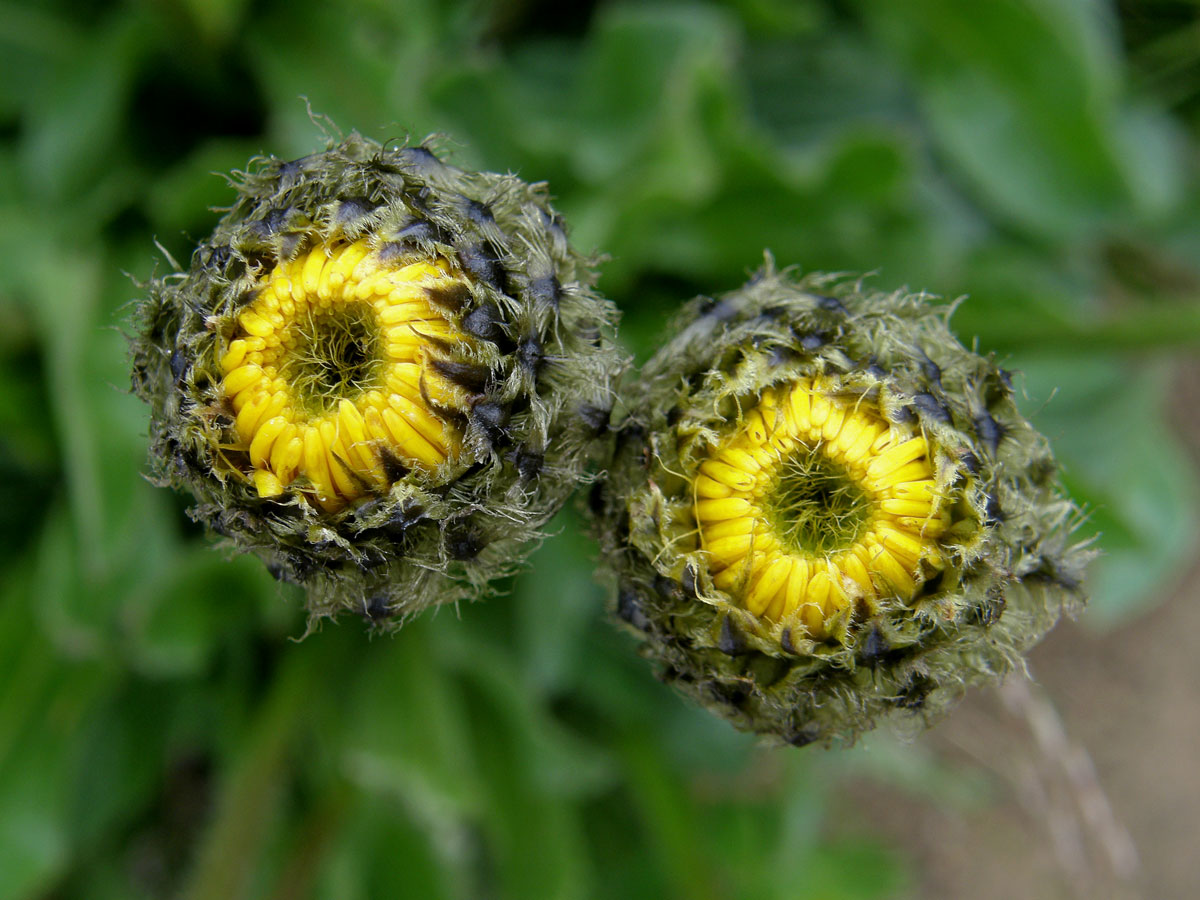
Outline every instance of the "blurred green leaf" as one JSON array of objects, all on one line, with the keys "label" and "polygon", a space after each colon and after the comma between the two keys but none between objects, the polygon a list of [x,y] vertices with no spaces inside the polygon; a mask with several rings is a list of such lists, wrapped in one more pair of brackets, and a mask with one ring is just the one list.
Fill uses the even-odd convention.
[{"label": "blurred green leaf", "polygon": [[819,851],[811,854],[795,897],[816,900],[833,897],[849,900],[877,900],[898,895],[911,882],[908,870],[896,851],[869,840],[861,840],[822,845]]},{"label": "blurred green leaf", "polygon": [[121,614],[122,635],[132,667],[152,677],[201,676],[220,646],[222,637],[236,630],[259,628],[258,607],[261,603],[284,607],[285,614],[298,618],[299,609],[293,598],[285,598],[258,559],[242,556],[230,560],[206,545],[178,548],[174,541],[158,553],[167,564],[153,573],[142,571],[127,594]]},{"label": "blurred green leaf", "polygon": [[224,42],[231,38],[245,16],[248,0],[182,0],[182,4],[187,10],[192,22],[202,38],[210,42]]},{"label": "blurred green leaf", "polygon": [[[862,10],[879,35],[898,54],[915,79],[919,99],[938,144],[992,208],[1024,226],[1052,236],[1070,238],[1091,232],[1129,211],[1160,213],[1178,194],[1181,175],[1164,118],[1142,108],[1130,109],[1120,94],[1115,41],[1099,7],[1070,0],[1048,0],[1036,6],[1013,0],[966,6],[949,0],[923,0],[902,5],[861,4]],[[1136,146],[1127,139],[1133,126],[1140,136]]]},{"label": "blurred green leaf", "polygon": [[147,27],[135,7],[115,11],[91,40],[79,43],[77,52],[66,55],[54,68],[50,80],[28,95],[27,134],[20,145],[22,168],[30,186],[48,201],[64,202],[112,165],[125,112],[130,84],[148,38]]},{"label": "blurred green leaf", "polygon": [[539,686],[528,682],[510,655],[498,651],[492,639],[494,631],[477,625],[471,628],[461,627],[445,634],[439,644],[442,651],[441,662],[458,670],[512,730],[513,751],[528,761],[529,776],[545,793],[566,796],[592,793],[612,780],[612,764],[605,751],[567,729],[547,709]]},{"label": "blurred green leaf", "polygon": [[829,23],[817,31],[787,37],[774,33],[761,36],[744,56],[743,66],[749,89],[747,100],[755,122],[767,131],[793,158],[819,148],[849,129],[890,124],[893,130],[911,120],[911,103],[900,67],[858,30]]},{"label": "blurred green leaf", "polygon": [[147,214],[161,239],[175,245],[177,232],[192,232],[194,238],[180,245],[179,262],[184,263],[196,236],[212,228],[219,216],[214,210],[229,205],[235,193],[227,179],[228,173],[245,167],[247,160],[260,151],[260,147],[249,141],[218,139],[206,142],[148,186],[146,203]]},{"label": "blurred green leaf", "polygon": [[1086,530],[1099,531],[1102,554],[1089,571],[1090,608],[1086,616],[1096,623],[1115,624],[1159,600],[1162,593],[1192,561],[1200,536],[1200,492],[1195,469],[1163,422],[1163,410],[1146,398],[1164,396],[1171,370],[1164,365],[1144,364],[1134,368],[1125,362],[1098,358],[1070,360],[1018,360],[1031,399],[1045,403],[1034,421],[1050,438],[1065,469],[1064,480],[1090,516]]},{"label": "blurred green leaf", "polygon": [[257,153],[299,157],[322,145],[325,121],[381,139],[437,133],[458,162],[547,180],[581,247],[610,254],[600,286],[623,307],[623,338],[643,359],[656,349],[680,300],[736,287],[770,248],[781,265],[875,273],[873,284],[970,294],[953,317],[957,331],[1026,373],[1027,408],[1050,435],[1105,554],[1092,573],[1094,622],[1118,622],[1159,599],[1197,546],[1197,472],[1164,422],[1170,365],[1153,357],[1196,346],[1200,183],[1187,163],[1198,138],[1186,29],[1142,46],[1128,10],[1072,0],[886,4],[767,0],[559,5],[431,0],[269,3],[47,3],[0,6],[0,556],[0,898],[321,897],[592,897],[885,898],[920,892],[917,872],[865,833],[826,839],[841,780],[865,773],[958,810],[989,800],[989,782],[887,742],[839,755],[766,751],[657,682],[629,638],[606,623],[590,545],[568,512],[506,596],[411,622],[397,638],[368,640],[354,621],[291,642],[304,631],[297,589],[276,584],[254,558],[229,559],[185,518],[186,502],[144,482],[146,409],[128,393],[122,307],[162,262],[154,237],[183,262],[233,194],[220,176]]},{"label": "blurred green leaf", "polygon": [[[503,897],[583,898],[590,880],[581,821],[568,798],[580,780],[595,781],[597,776],[586,774],[591,760],[572,746],[545,721],[531,731],[531,715],[542,715],[516,699],[507,685],[500,696],[481,678],[471,696],[472,744],[480,749],[476,757],[482,785],[482,825],[487,839],[485,865],[495,873],[488,879]],[[541,744],[548,736],[551,746]]]},{"label": "blurred green leaf", "polygon": [[481,790],[471,749],[470,733],[460,689],[435,662],[428,645],[431,625],[413,622],[414,627],[393,640],[374,641],[365,655],[365,663],[353,686],[347,719],[340,727],[345,732],[339,743],[344,747],[341,765],[350,779],[372,793],[389,796],[402,803],[435,835],[443,835],[446,847],[455,843],[454,832],[479,813]]},{"label": "blurred green leaf", "polygon": [[622,757],[629,781],[629,798],[639,819],[642,837],[656,856],[657,868],[664,876],[665,895],[683,898],[713,898],[721,895],[720,881],[717,877],[719,856],[709,834],[701,828],[703,820],[677,773],[673,771],[661,750],[648,740],[630,736],[622,744]]},{"label": "blurred green leaf", "polygon": [[193,900],[214,900],[245,895],[255,879],[274,830],[279,827],[283,795],[292,778],[291,748],[301,731],[304,714],[331,654],[337,660],[335,641],[315,639],[305,644],[302,650],[286,657],[257,709],[242,744],[227,758],[213,820],[195,859],[183,896]]},{"label": "blurred green leaf", "polygon": [[341,900],[373,900],[380,897],[460,898],[464,900],[478,895],[456,886],[469,881],[468,873],[459,868],[461,854],[455,853],[453,863],[431,851],[430,847],[439,837],[425,832],[422,821],[409,819],[391,796],[378,797],[365,792],[345,809],[338,821],[331,822],[328,851],[317,858],[297,858],[296,862],[317,864],[318,870],[311,877],[312,891],[306,891],[307,882],[282,882],[271,897],[302,896],[335,897]]},{"label": "blurred green leaf", "polygon": [[51,645],[39,636],[26,598],[35,583],[26,571],[8,573],[0,597],[0,666],[4,687],[0,694],[0,873],[0,898],[18,898],[42,893],[71,861],[73,823],[69,815],[72,784],[69,774],[78,732],[91,704],[108,688],[112,672],[105,667],[61,660]]},{"label": "blurred green leaf", "polygon": [[84,849],[84,855],[111,853],[114,833],[137,815],[153,796],[162,776],[157,763],[166,751],[167,732],[159,715],[163,706],[170,702],[170,690],[167,686],[113,679],[113,689],[92,704],[71,742],[71,789],[67,819],[74,844]]},{"label": "blurred green leaf", "polygon": [[531,690],[552,694],[563,692],[587,676],[587,646],[594,630],[607,626],[595,615],[603,603],[604,591],[594,580],[582,580],[579,576],[593,565],[594,547],[584,534],[585,524],[571,509],[561,513],[546,526],[552,538],[532,556],[528,569],[517,578],[513,598],[516,629],[516,652]]},{"label": "blurred green leaf", "polygon": [[710,155],[701,127],[703,101],[717,74],[729,68],[737,35],[732,19],[710,7],[620,6],[607,8],[595,25],[588,56],[582,64],[577,111],[581,126],[592,138],[575,146],[575,164],[582,178],[593,183],[619,180],[637,170],[642,189],[661,197],[692,196],[709,188],[716,164]]}]

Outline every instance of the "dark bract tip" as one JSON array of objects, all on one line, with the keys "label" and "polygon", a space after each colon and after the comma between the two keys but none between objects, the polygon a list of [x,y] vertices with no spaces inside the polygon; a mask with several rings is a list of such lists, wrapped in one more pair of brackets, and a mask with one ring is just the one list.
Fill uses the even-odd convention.
[{"label": "dark bract tip", "polygon": [[459,260],[464,270],[475,279],[492,287],[502,293],[506,292],[506,286],[507,280],[505,271],[496,254],[491,248],[485,245],[475,245],[459,248],[458,253]]},{"label": "dark bract tip", "polygon": [[530,300],[534,303],[558,309],[561,293],[561,287],[557,278],[551,275],[534,278],[530,281],[527,293]]}]

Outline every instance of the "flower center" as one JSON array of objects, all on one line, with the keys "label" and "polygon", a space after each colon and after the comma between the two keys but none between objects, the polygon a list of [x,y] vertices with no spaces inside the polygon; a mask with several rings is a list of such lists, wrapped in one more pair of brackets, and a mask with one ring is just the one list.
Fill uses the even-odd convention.
[{"label": "flower center", "polygon": [[334,311],[310,311],[292,323],[284,340],[290,350],[280,363],[280,373],[291,386],[297,397],[310,411],[318,413],[333,408],[341,398],[353,399],[368,389],[382,387],[380,379],[385,367],[381,336],[374,309],[366,304],[351,302]]},{"label": "flower center", "polygon": [[839,394],[836,380],[804,379],[789,386],[764,390],[757,407],[702,462],[694,479],[695,512],[701,547],[707,554],[714,585],[760,618],[800,628],[815,640],[829,636],[834,619],[855,602],[870,604],[887,596],[910,600],[921,580],[944,565],[936,541],[949,525],[949,513],[934,480],[926,439],[911,429],[889,424],[871,404],[858,397]]},{"label": "flower center", "polygon": [[822,555],[849,547],[858,539],[870,517],[871,503],[869,496],[844,468],[817,448],[800,445],[793,453],[780,460],[778,477],[775,486],[766,492],[765,512],[785,550],[791,553]]},{"label": "flower center", "polygon": [[258,295],[238,316],[239,330],[220,360],[223,392],[233,406],[238,444],[231,448],[248,453],[251,476],[260,496],[277,496],[290,486],[330,513],[365,495],[382,492],[413,467],[432,472],[459,452],[459,435],[431,409],[429,399],[454,402],[454,389],[426,365],[434,348],[465,339],[430,299],[434,292],[463,287],[445,260],[385,261],[362,240],[351,244],[322,245],[290,262],[282,262],[262,280]]}]

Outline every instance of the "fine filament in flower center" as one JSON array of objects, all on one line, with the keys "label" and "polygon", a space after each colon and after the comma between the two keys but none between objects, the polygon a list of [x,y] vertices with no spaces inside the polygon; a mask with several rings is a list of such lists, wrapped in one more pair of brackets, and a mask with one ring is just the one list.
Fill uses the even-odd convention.
[{"label": "fine filament in flower center", "polygon": [[343,398],[351,399],[371,388],[379,389],[384,362],[379,344],[382,337],[372,306],[362,302],[343,303],[340,309],[329,311],[311,311],[293,321],[281,339],[287,351],[278,372],[291,387],[298,400],[314,412],[323,412]]},{"label": "fine filament in flower center", "polygon": [[799,444],[796,450],[780,459],[775,483],[765,490],[765,511],[785,549],[790,552],[822,554],[830,552],[852,544],[868,521],[871,508],[870,498],[844,468],[833,460],[817,446]]},{"label": "fine filament in flower center", "polygon": [[252,479],[260,496],[275,496],[292,486],[329,513],[365,495],[380,492],[411,467],[432,471],[458,452],[460,436],[430,409],[429,400],[453,400],[453,389],[425,365],[432,340],[446,345],[464,339],[429,297],[457,280],[445,259],[387,263],[363,241],[315,248],[292,261],[279,263],[263,281],[257,296],[238,316],[239,331],[220,359],[223,392],[233,407],[238,447],[248,453]]},{"label": "fine filament in flower center", "polygon": [[870,604],[888,595],[909,600],[926,571],[942,567],[936,542],[950,522],[935,483],[926,438],[911,430],[889,425],[869,403],[836,395],[836,383],[827,379],[804,379],[764,391],[757,405],[699,467],[694,480],[695,514],[702,549],[706,551],[714,585],[762,619],[799,626],[814,640],[829,636],[831,620],[854,602]]}]

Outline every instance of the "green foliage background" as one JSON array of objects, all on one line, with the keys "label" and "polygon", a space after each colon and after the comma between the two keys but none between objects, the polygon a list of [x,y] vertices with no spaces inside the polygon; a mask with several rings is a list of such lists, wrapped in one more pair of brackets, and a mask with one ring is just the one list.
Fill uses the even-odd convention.
[{"label": "green foliage background", "polygon": [[591,549],[571,511],[504,599],[422,617],[393,639],[370,639],[356,620],[329,626],[303,642],[299,599],[247,558],[228,559],[184,517],[185,502],[143,481],[146,410],[128,394],[123,322],[140,280],[167,269],[153,242],[183,261],[232,194],[220,176],[258,153],[300,157],[324,142],[308,110],[378,139],[445,133],[458,163],[549,181],[581,247],[609,253],[600,287],[624,309],[623,339],[644,360],[678,301],[736,287],[769,247],[781,265],[875,273],[873,284],[970,295],[955,314],[957,332],[1025,374],[1026,409],[1052,437],[1106,554],[1094,570],[1091,622],[1106,628],[1156,600],[1192,554],[1197,534],[1195,474],[1164,419],[1174,359],[1200,345],[1199,50],[1196,6],[1167,0],[1121,5],[1074,0],[857,0],[613,3],[255,0],[0,1],[0,900],[11,898],[880,898],[903,892],[915,877],[910,862],[872,837],[828,839],[839,777],[864,764],[922,788],[946,780],[883,742],[871,752],[767,751],[670,695],[603,619]]}]

